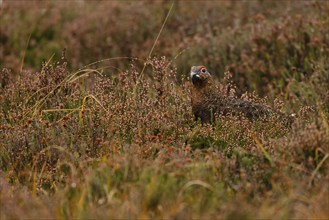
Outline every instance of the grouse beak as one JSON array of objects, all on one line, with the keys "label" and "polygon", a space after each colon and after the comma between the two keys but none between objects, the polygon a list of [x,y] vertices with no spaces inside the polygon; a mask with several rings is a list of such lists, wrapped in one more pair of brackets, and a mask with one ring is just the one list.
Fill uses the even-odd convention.
[{"label": "grouse beak", "polygon": [[194,66],[192,66],[190,74],[191,80],[193,77],[197,77],[201,78],[201,76],[195,72],[196,67]]},{"label": "grouse beak", "polygon": [[202,78],[203,77],[198,74],[193,72],[191,72],[191,73],[191,81],[193,85],[201,85],[203,80]]},{"label": "grouse beak", "polygon": [[200,78],[202,77],[198,74],[192,71],[191,73],[190,71],[190,77],[192,78],[195,77]]}]

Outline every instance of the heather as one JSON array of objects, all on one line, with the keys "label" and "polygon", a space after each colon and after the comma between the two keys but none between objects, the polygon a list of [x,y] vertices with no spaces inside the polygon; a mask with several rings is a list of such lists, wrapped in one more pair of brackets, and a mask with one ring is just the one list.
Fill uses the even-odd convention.
[{"label": "heather", "polygon": [[[4,1],[1,6],[0,61],[0,219],[52,218],[69,219],[129,219],[133,218],[190,219],[279,219],[327,219],[329,215],[329,92],[329,4],[324,1],[193,1],[189,2],[147,1],[103,1],[97,2],[75,1],[71,2],[59,1]],[[288,126],[274,119],[254,121],[234,116],[218,116],[215,124],[203,124],[194,120],[190,102],[189,70],[192,65],[205,65],[215,77],[223,95],[260,102],[282,112],[296,115],[292,125]]]}]

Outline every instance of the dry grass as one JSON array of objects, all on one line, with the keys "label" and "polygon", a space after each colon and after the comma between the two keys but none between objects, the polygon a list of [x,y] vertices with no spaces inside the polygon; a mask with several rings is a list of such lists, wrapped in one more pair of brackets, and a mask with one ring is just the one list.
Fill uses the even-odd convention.
[{"label": "dry grass", "polygon": [[[328,4],[320,1],[304,1],[307,10],[295,1],[266,2],[256,1],[245,3],[224,1],[220,4],[210,1],[204,2],[200,11],[200,2],[176,2],[156,44],[153,43],[172,4],[159,1],[145,6],[145,2],[125,3],[106,1],[95,3],[76,3],[34,2],[45,10],[30,8],[23,2],[4,3],[0,17],[3,21],[0,36],[3,46],[0,51],[2,69],[0,74],[0,219],[51,218],[71,219],[142,218],[208,219],[213,218],[240,219],[263,219],[292,218],[327,219],[329,215],[329,124],[329,67]],[[297,113],[297,118],[290,129],[275,120],[252,122],[243,118],[219,117],[214,125],[203,125],[193,120],[190,103],[190,91],[188,73],[190,65],[206,64],[209,70],[218,75],[220,87],[228,95],[253,100],[270,105],[277,110]],[[152,58],[146,59],[155,44]],[[228,68],[233,75],[223,75]],[[23,71],[19,70],[24,55]],[[67,48],[66,54],[61,52],[62,48]]]}]

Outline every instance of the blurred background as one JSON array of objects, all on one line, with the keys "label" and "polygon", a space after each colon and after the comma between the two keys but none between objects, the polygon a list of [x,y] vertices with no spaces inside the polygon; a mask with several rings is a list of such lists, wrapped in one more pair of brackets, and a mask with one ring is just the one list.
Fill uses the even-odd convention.
[{"label": "blurred background", "polygon": [[[329,52],[329,3],[325,1],[271,1],[256,0],[252,1],[179,1],[175,2],[168,19],[152,54],[157,57],[165,56],[176,65],[179,76],[187,76],[191,65],[206,65],[211,73],[222,79],[225,70],[230,70],[233,74],[233,78],[241,91],[256,91],[261,95],[275,94],[284,90],[288,83],[286,79],[293,78],[300,80],[313,72],[313,63],[326,65]],[[18,73],[22,65],[24,69],[40,70],[43,62],[52,58],[57,61],[65,48],[69,68],[73,71],[93,62],[113,57],[131,57],[146,60],[172,3],[168,1],[5,1],[1,2],[0,57],[0,66],[12,69],[14,73]],[[121,68],[127,67],[131,63],[130,59],[110,60],[111,65]],[[271,93],[272,87],[276,87],[276,91]]]},{"label": "blurred background", "polygon": [[[272,219],[328,219],[329,162],[329,1],[302,0],[178,1],[92,1],[0,0],[0,219],[107,219],[115,217],[121,219]],[[251,121],[235,116],[220,117],[213,125],[202,125],[194,120],[191,107],[191,92],[188,77],[191,65],[205,65],[219,82],[219,93],[271,106],[275,110],[287,113],[296,113],[297,117],[291,128],[284,125],[281,119]],[[227,69],[232,73],[232,79],[224,76]],[[163,24],[161,36],[155,41]]]}]

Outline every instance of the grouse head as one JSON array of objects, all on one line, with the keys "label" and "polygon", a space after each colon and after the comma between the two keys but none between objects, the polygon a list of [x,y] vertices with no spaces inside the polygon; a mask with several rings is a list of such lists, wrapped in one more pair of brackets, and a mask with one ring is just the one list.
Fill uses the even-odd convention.
[{"label": "grouse head", "polygon": [[205,66],[193,66],[192,65],[190,74],[192,83],[195,87],[199,87],[200,88],[204,87],[211,82],[211,75],[208,71]]}]

